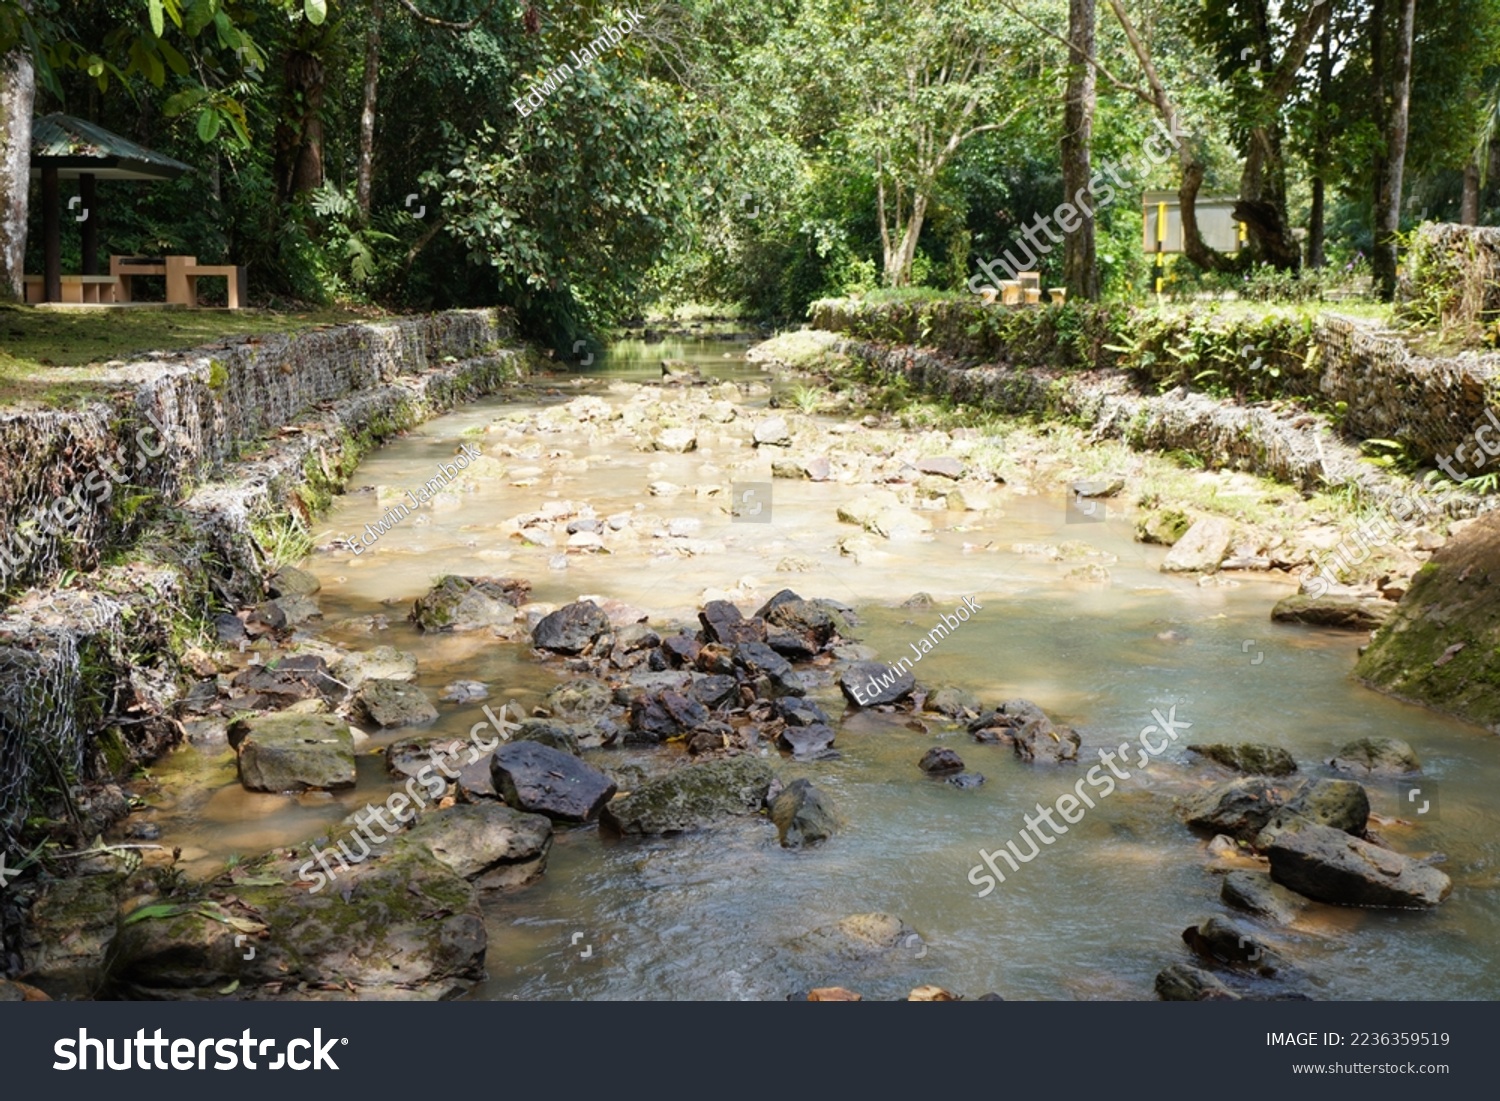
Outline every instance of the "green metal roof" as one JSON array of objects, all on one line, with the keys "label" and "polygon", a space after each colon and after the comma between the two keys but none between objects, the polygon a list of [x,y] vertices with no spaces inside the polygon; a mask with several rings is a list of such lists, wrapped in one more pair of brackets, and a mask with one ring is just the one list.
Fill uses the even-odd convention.
[{"label": "green metal roof", "polygon": [[32,126],[31,170],[33,176],[39,175],[42,166],[49,164],[58,167],[60,179],[89,174],[106,179],[172,179],[192,169],[188,165],[139,145],[90,122],[60,113],[34,118]]}]

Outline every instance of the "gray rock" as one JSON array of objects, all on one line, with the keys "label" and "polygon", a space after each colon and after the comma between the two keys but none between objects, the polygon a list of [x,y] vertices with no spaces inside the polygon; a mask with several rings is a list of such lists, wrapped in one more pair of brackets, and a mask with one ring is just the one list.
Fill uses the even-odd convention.
[{"label": "gray rock", "polygon": [[575,756],[579,753],[579,741],[576,731],[568,724],[554,720],[534,718],[529,718],[521,721],[518,728],[512,735],[514,741],[532,741]]},{"label": "gray rock", "polygon": [[1125,478],[1115,475],[1106,477],[1072,482],[1069,487],[1070,494],[1082,498],[1106,498],[1116,496],[1125,486]]},{"label": "gray rock", "polygon": [[1227,835],[1240,840],[1253,841],[1272,819],[1282,804],[1281,792],[1267,779],[1260,777],[1247,777],[1216,785],[1206,791],[1183,797],[1177,804],[1177,815],[1189,826]]},{"label": "gray rock", "polygon": [[1281,925],[1292,924],[1306,907],[1306,900],[1277,884],[1267,873],[1237,869],[1225,875],[1219,896],[1227,905]]},{"label": "gray rock", "polygon": [[915,688],[916,682],[912,672],[876,661],[861,661],[850,664],[840,676],[839,685],[847,700],[857,706],[865,707],[896,703],[907,698]]},{"label": "gray rock", "polygon": [[1284,776],[1297,772],[1296,762],[1286,750],[1280,747],[1258,743],[1215,743],[1190,745],[1187,749],[1235,771],[1251,775]]},{"label": "gray rock", "polygon": [[1299,828],[1306,823],[1331,827],[1351,834],[1364,835],[1370,811],[1368,796],[1363,786],[1354,781],[1318,779],[1304,782],[1288,792],[1284,805],[1276,812],[1255,840],[1256,847],[1265,850],[1275,834],[1283,830]]},{"label": "gray rock", "polygon": [[1155,989],[1158,997],[1165,1001],[1241,1000],[1239,995],[1231,991],[1213,975],[1201,969],[1184,964],[1171,964],[1159,973],[1155,981]]},{"label": "gray rock", "polygon": [[957,775],[948,776],[945,781],[949,785],[963,789],[976,788],[983,785],[986,781],[984,775],[979,773],[963,772]]},{"label": "gray rock", "polygon": [[1013,732],[1012,739],[1016,754],[1021,759],[1029,763],[1057,764],[1076,761],[1081,744],[1081,736],[1071,728],[1052,724],[1050,720],[1031,720]]},{"label": "gray rock", "polygon": [[1272,609],[1271,618],[1273,622],[1294,623],[1340,629],[1369,631],[1380,627],[1393,615],[1396,605],[1391,601],[1334,594],[1318,596],[1296,594],[1280,599]]},{"label": "gray rock", "polygon": [[384,755],[387,772],[392,776],[404,779],[416,777],[426,768],[430,768],[429,775],[447,776],[441,765],[447,764],[447,771],[457,771],[467,763],[470,754],[465,750],[478,751],[466,738],[402,738],[386,747]]},{"label": "gray rock", "polygon": [[1415,752],[1409,744],[1399,739],[1386,737],[1372,737],[1352,741],[1340,747],[1329,764],[1335,769],[1366,776],[1395,777],[1419,772],[1422,766]]},{"label": "gray rock", "polygon": [[516,609],[527,602],[530,586],[523,580],[482,576],[472,577],[446,575],[438,580],[432,589],[414,602],[410,617],[423,632],[471,631],[514,623]]},{"label": "gray rock", "polygon": [[789,447],[793,443],[789,427],[782,417],[771,417],[756,422],[752,430],[753,446],[774,446]]},{"label": "gray rock", "polygon": [[346,654],[335,663],[332,670],[334,676],[352,690],[357,689],[367,680],[378,679],[397,681],[410,681],[415,679],[417,671],[417,660],[414,654],[397,650],[390,646],[381,646],[367,652],[353,652]]},{"label": "gray rock", "polygon": [[915,464],[916,468],[921,474],[940,477],[955,480],[962,478],[966,470],[965,466],[959,459],[949,456],[919,458]]},{"label": "gray rock", "polygon": [[268,601],[258,606],[255,615],[258,620],[278,631],[291,629],[321,615],[318,605],[309,597],[301,595],[290,595]]},{"label": "gray rock", "polygon": [[358,708],[367,721],[384,728],[393,728],[430,722],[438,718],[438,713],[423,689],[415,685],[401,681],[374,678],[364,681],[355,697]]},{"label": "gray rock", "polygon": [[646,784],[604,808],[600,825],[622,835],[655,835],[680,832],[709,826],[727,817],[757,814],[762,807],[773,777],[771,767],[758,758],[743,756],[680,767]]},{"label": "gray rock", "polygon": [[615,706],[610,689],[599,681],[579,679],[557,686],[548,693],[544,705],[549,714],[560,720],[568,722],[588,721],[614,712]]},{"label": "gray rock", "polygon": [[1436,907],[1451,891],[1451,879],[1441,871],[1328,826],[1310,825],[1278,834],[1268,849],[1272,877],[1282,885],[1313,900],[1345,905],[1410,908]]},{"label": "gray rock", "polygon": [[604,611],[591,601],[579,601],[567,605],[541,619],[533,630],[533,645],[539,649],[566,654],[578,654],[611,628]]},{"label": "gray rock", "polygon": [[833,747],[836,735],[834,730],[829,726],[817,723],[805,726],[788,725],[777,735],[777,744],[792,751],[795,757],[807,759],[820,757]]},{"label": "gray rock", "polygon": [[605,774],[571,755],[536,742],[524,741],[505,744],[496,751],[491,760],[492,781],[508,805],[521,810],[543,814],[554,820],[580,822],[591,820],[616,792],[616,785]]},{"label": "gray rock", "polygon": [[770,816],[777,828],[780,844],[786,848],[798,848],[817,843],[832,837],[836,826],[836,817],[826,796],[805,779],[796,779],[771,801],[769,808]]},{"label": "gray rock", "polygon": [[663,429],[656,435],[653,444],[655,450],[673,453],[684,453],[695,450],[697,446],[697,439],[695,431],[690,428],[680,427]]},{"label": "gray rock", "polygon": [[356,780],[353,738],[347,724],[333,716],[282,713],[240,719],[229,726],[228,739],[237,752],[241,784],[250,791],[285,792],[318,789],[331,790],[353,787]]},{"label": "gray rock", "polygon": [[944,775],[962,772],[965,767],[963,760],[954,750],[944,747],[935,746],[928,749],[918,763],[919,768],[930,775]]},{"label": "gray rock", "polygon": [[465,879],[487,889],[525,885],[543,874],[553,835],[551,820],[541,815],[523,813],[493,801],[469,805],[460,805],[425,813],[403,837],[408,844],[424,847],[433,857]]},{"label": "gray rock", "polygon": [[982,706],[977,696],[964,689],[945,685],[929,695],[924,702],[924,709],[953,719],[968,720],[977,716]]},{"label": "gray rock", "polygon": [[1206,517],[1193,523],[1172,547],[1161,566],[1163,572],[1195,572],[1210,573],[1216,571],[1228,552],[1232,533],[1229,521],[1220,517]]},{"label": "gray rock", "polygon": [[321,590],[321,584],[317,577],[308,572],[292,566],[282,566],[268,580],[268,589],[271,596],[277,598],[289,596],[311,596]]},{"label": "gray rock", "polygon": [[1232,919],[1215,915],[1194,926],[1189,926],[1182,934],[1183,941],[1195,954],[1212,963],[1266,975],[1276,974],[1278,962],[1274,953],[1255,937],[1249,930]]}]

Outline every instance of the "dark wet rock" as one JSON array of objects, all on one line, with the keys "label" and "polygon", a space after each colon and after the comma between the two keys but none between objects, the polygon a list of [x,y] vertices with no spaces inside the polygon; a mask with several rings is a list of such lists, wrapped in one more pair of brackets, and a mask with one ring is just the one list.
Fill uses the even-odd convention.
[{"label": "dark wet rock", "polygon": [[403,838],[404,843],[425,848],[438,861],[482,889],[522,886],[542,876],[554,836],[551,821],[543,815],[523,813],[493,801],[436,810],[422,815]]},{"label": "dark wet rock", "polygon": [[[484,976],[486,934],[475,888],[420,846],[399,843],[375,848],[372,858],[350,865],[324,855],[336,878],[331,881],[315,860],[298,858],[257,869],[267,884],[227,879],[218,893],[235,895],[238,902],[201,901],[175,907],[170,915],[122,924],[109,956],[110,992],[130,998],[211,998],[229,982],[239,981],[242,997],[303,999],[307,997],[394,1000],[439,1000],[460,994]],[[249,933],[257,954],[246,961],[243,927],[275,930],[274,935]],[[316,889],[287,890],[285,883],[299,879]]]},{"label": "dark wet rock", "polygon": [[1107,477],[1070,482],[1069,492],[1076,497],[1085,498],[1106,498],[1116,496],[1125,486],[1125,478],[1115,475]]},{"label": "dark wet rock", "polygon": [[836,736],[835,731],[829,726],[817,723],[805,726],[786,725],[777,736],[777,744],[789,750],[798,758],[817,758],[826,753],[834,744]]},{"label": "dark wet rock", "polygon": [[791,782],[769,805],[770,817],[777,828],[780,844],[786,848],[798,848],[818,843],[832,837],[836,827],[836,817],[827,796],[805,779],[798,779]]},{"label": "dark wet rock", "polygon": [[1272,782],[1262,777],[1247,777],[1216,785],[1207,790],[1179,799],[1177,806],[1177,816],[1189,826],[1252,842],[1282,806],[1282,793]]},{"label": "dark wet rock", "polygon": [[933,746],[926,751],[918,764],[919,769],[930,775],[944,775],[962,772],[965,767],[963,760],[954,750],[945,747]]},{"label": "dark wet rock", "polygon": [[693,698],[668,689],[634,698],[630,706],[629,729],[625,736],[626,743],[654,744],[685,735],[704,726],[710,716],[705,707]]},{"label": "dark wet rock", "polygon": [[990,742],[1013,736],[1016,731],[1031,722],[1050,724],[1050,719],[1038,705],[1025,699],[1012,699],[1004,702],[992,710],[970,721],[967,730],[980,742]]},{"label": "dark wet rock", "polygon": [[916,685],[915,676],[909,671],[875,661],[854,662],[840,675],[839,684],[847,700],[857,706],[866,707],[897,703],[909,697]]},{"label": "dark wet rock", "polygon": [[532,633],[533,645],[539,649],[566,654],[578,654],[611,629],[607,614],[592,601],[579,601],[567,605],[546,616],[538,622]]},{"label": "dark wet rock", "polygon": [[424,632],[477,630],[514,623],[515,609],[528,601],[530,584],[524,580],[483,576],[469,577],[446,575],[438,580],[429,592],[415,601],[409,618]]},{"label": "dark wet rock", "polygon": [[789,725],[799,726],[826,725],[832,722],[826,711],[814,701],[799,697],[782,697],[775,701],[773,707],[774,713]]},{"label": "dark wet rock", "polygon": [[228,739],[237,752],[240,781],[248,790],[270,792],[302,791],[310,788],[328,790],[352,787],[356,780],[353,738],[347,724],[333,716],[281,713],[239,719],[229,727]]},{"label": "dark wet rock", "polygon": [[924,710],[940,714],[958,720],[968,720],[978,716],[982,706],[978,697],[964,689],[951,686],[945,686],[939,688],[924,700]]},{"label": "dark wet rock", "polygon": [[1182,938],[1191,951],[1203,959],[1221,965],[1265,975],[1276,974],[1278,962],[1274,953],[1253,935],[1250,930],[1228,917],[1215,915],[1183,931]]},{"label": "dark wet rock", "polygon": [[815,647],[819,649],[836,635],[836,626],[833,614],[822,603],[805,600],[790,590],[782,590],[770,599],[755,615],[767,623],[799,634]]},{"label": "dark wet rock", "polygon": [[701,729],[687,737],[686,745],[689,755],[695,757],[721,753],[736,748],[736,731],[727,724],[711,720]]},{"label": "dark wet rock", "polygon": [[555,720],[535,718],[523,719],[512,735],[513,740],[534,742],[577,757],[580,748],[578,735],[571,725]]},{"label": "dark wet rock", "polygon": [[766,644],[791,661],[807,661],[816,656],[820,648],[803,635],[783,627],[768,626],[766,630]]},{"label": "dark wet rock", "polygon": [[604,808],[600,825],[622,835],[653,835],[679,832],[708,826],[726,817],[758,814],[774,775],[768,764],[755,757],[743,756],[680,767],[651,781]]},{"label": "dark wet rock", "polygon": [[1012,732],[1013,745],[1017,756],[1028,763],[1057,764],[1076,761],[1081,744],[1081,737],[1074,729],[1063,726],[1056,726],[1045,718],[1040,720],[1032,719]]},{"label": "dark wet rock", "polygon": [[733,652],[734,664],[751,681],[764,677],[770,681],[773,695],[805,695],[805,686],[793,672],[791,665],[786,659],[762,642],[745,642],[736,646]]},{"label": "dark wet rock", "polygon": [[494,786],[490,762],[490,753],[479,756],[471,763],[462,763],[456,783],[457,798],[463,803],[475,803],[491,800],[499,801],[501,796]]},{"label": "dark wet rock", "polygon": [[224,644],[236,644],[247,639],[248,635],[243,621],[237,616],[227,613],[221,613],[214,616],[215,635],[218,641]]},{"label": "dark wet rock", "polygon": [[543,814],[554,820],[580,822],[591,820],[616,792],[616,786],[605,774],[571,755],[538,743],[526,741],[509,743],[496,750],[491,760],[492,781],[505,802],[516,809]]},{"label": "dark wet rock", "polygon": [[1228,520],[1221,517],[1206,517],[1196,521],[1172,546],[1161,566],[1162,572],[1214,572],[1227,555],[1232,534],[1231,526]]},{"label": "dark wet rock", "polygon": [[753,642],[764,643],[766,634],[766,623],[758,618],[745,619],[737,607],[728,601],[716,600],[708,602],[699,614],[699,619],[709,640],[732,648],[739,644]]},{"label": "dark wet rock", "polygon": [[1363,786],[1354,781],[1318,779],[1306,781],[1286,792],[1283,806],[1277,810],[1255,840],[1256,847],[1265,850],[1274,834],[1284,830],[1299,828],[1306,823],[1330,827],[1361,836],[1365,833],[1370,811],[1368,796]]},{"label": "dark wet rock", "polygon": [[[425,768],[429,770],[428,774],[446,778],[447,772],[457,772],[469,762],[470,750],[478,751],[466,738],[404,738],[389,744],[384,753],[386,769],[390,775],[403,779],[418,777]],[[441,768],[445,763],[448,769]]]},{"label": "dark wet rock", "polygon": [[292,595],[267,601],[258,606],[254,613],[255,620],[278,631],[291,629],[322,615],[317,603],[307,596]]},{"label": "dark wet rock", "polygon": [[407,682],[374,678],[364,682],[355,697],[358,710],[365,720],[383,728],[394,728],[427,723],[437,719],[438,713],[423,689]]},{"label": "dark wet rock", "polygon": [[963,789],[977,788],[983,785],[986,781],[985,775],[979,773],[963,772],[956,775],[947,776],[945,783]]},{"label": "dark wet rock", "polygon": [[1335,594],[1317,596],[1295,594],[1282,599],[1272,608],[1271,621],[1350,630],[1373,630],[1384,624],[1394,613],[1396,606],[1392,601]]},{"label": "dark wet rock", "polygon": [[1297,771],[1297,764],[1290,754],[1281,747],[1258,743],[1214,743],[1189,745],[1187,749],[1232,770],[1250,775],[1279,776],[1289,775]]},{"label": "dark wet rock", "polygon": [[1156,977],[1155,988],[1158,997],[1165,1001],[1187,1001],[1240,1000],[1240,996],[1233,992],[1211,973],[1189,965],[1177,963],[1164,968]]},{"label": "dark wet rock", "polygon": [[695,662],[696,669],[704,674],[723,675],[732,675],[736,671],[731,648],[716,643],[702,645]]},{"label": "dark wet rock", "polygon": [[1284,886],[1315,901],[1356,906],[1413,908],[1437,906],[1451,891],[1451,879],[1439,870],[1327,826],[1311,825],[1277,834],[1268,849],[1273,879]]},{"label": "dark wet rock", "polygon": [[1227,872],[1221,886],[1220,897],[1227,905],[1281,925],[1291,924],[1307,906],[1306,900],[1276,883],[1267,873],[1240,869]]},{"label": "dark wet rock", "polygon": [[549,714],[562,721],[569,722],[590,721],[612,713],[615,707],[611,691],[602,683],[589,679],[577,679],[558,686],[548,693],[544,705]]},{"label": "dark wet rock", "polygon": [[704,675],[694,680],[688,694],[703,706],[712,710],[734,703],[738,698],[738,682],[733,676],[719,675]]},{"label": "dark wet rock", "polygon": [[695,664],[702,649],[702,643],[692,635],[679,634],[665,638],[661,645],[661,650],[667,657],[669,665],[673,668],[691,667]]},{"label": "dark wet rock", "polygon": [[1384,737],[1372,737],[1352,741],[1340,747],[1329,764],[1335,769],[1364,776],[1394,777],[1420,772],[1420,762],[1415,752],[1409,744],[1399,739]]},{"label": "dark wet rock", "polygon": [[941,477],[953,480],[959,480],[967,470],[961,460],[950,456],[939,456],[919,458],[915,464],[916,468],[921,474]]},{"label": "dark wet rock", "polygon": [[268,593],[275,598],[290,596],[310,596],[320,591],[321,585],[317,577],[308,572],[292,566],[281,566],[268,580]]}]

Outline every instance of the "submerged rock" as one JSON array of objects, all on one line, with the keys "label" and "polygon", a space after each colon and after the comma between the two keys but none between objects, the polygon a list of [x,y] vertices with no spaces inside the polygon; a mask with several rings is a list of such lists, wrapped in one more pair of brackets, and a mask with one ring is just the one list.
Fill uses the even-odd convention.
[{"label": "submerged rock", "polygon": [[780,844],[786,848],[798,848],[820,842],[831,837],[835,831],[836,817],[827,796],[805,779],[796,779],[771,801],[769,808],[770,817],[777,827]]},{"label": "submerged rock", "polygon": [[243,786],[251,791],[288,792],[310,789],[334,790],[355,786],[356,776],[353,737],[347,724],[333,716],[280,713],[239,719],[228,728],[228,739],[237,752],[239,776]]},{"label": "submerged rock", "polygon": [[1238,869],[1227,872],[1221,885],[1220,898],[1228,905],[1281,925],[1291,924],[1307,906],[1306,900],[1276,883],[1268,873]]},{"label": "submerged rock", "polygon": [[1451,891],[1451,879],[1441,871],[1328,826],[1308,825],[1278,834],[1268,847],[1272,877],[1279,883],[1313,900],[1336,904],[1378,907],[1420,908],[1437,906]]},{"label": "submerged rock", "polygon": [[757,814],[762,808],[773,777],[771,767],[757,758],[743,756],[680,767],[637,788],[634,792],[611,803],[601,813],[601,826],[623,835],[651,835],[673,833],[709,826],[726,817]]},{"label": "submerged rock", "polygon": [[493,755],[490,764],[494,786],[508,805],[524,811],[540,813],[554,820],[584,822],[593,818],[615,793],[616,785],[608,776],[572,755],[532,741],[503,744]]},{"label": "submerged rock", "polygon": [[1177,963],[1164,968],[1156,977],[1155,988],[1158,997],[1165,1001],[1240,1000],[1240,996],[1232,991],[1213,975],[1201,969],[1189,965]]}]

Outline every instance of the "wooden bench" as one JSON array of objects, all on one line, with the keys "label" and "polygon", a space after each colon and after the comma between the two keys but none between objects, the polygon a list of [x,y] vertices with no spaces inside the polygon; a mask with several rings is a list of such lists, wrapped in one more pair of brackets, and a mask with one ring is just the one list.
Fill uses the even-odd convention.
[{"label": "wooden bench", "polygon": [[[61,302],[76,304],[104,304],[118,301],[119,282],[114,275],[61,275]],[[45,277],[40,275],[25,275],[24,280],[26,302],[35,304],[45,301]]]}]

